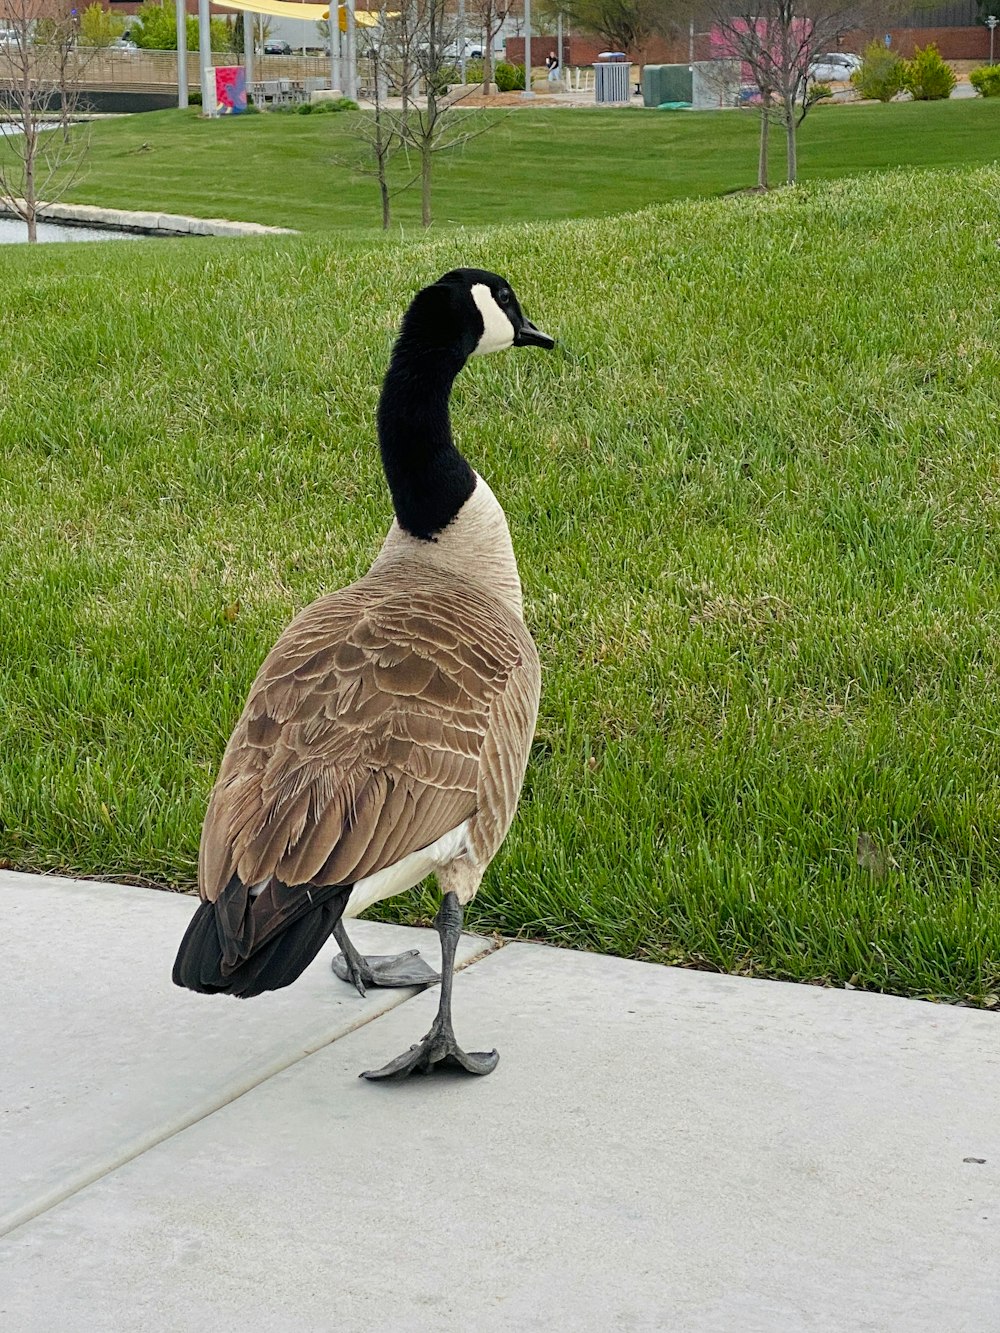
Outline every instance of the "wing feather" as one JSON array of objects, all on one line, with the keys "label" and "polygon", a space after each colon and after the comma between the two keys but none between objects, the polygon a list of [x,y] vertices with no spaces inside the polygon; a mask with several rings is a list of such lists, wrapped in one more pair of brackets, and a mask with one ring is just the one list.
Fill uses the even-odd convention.
[{"label": "wing feather", "polygon": [[[525,702],[531,687],[515,683],[534,670],[534,705],[537,709],[537,655],[525,628],[500,602],[481,592],[460,587],[423,566],[414,591],[400,591],[398,568],[392,578],[371,573],[355,585],[314,602],[293,621],[263,663],[224,756],[203,829],[200,863],[201,896],[215,902],[234,876],[248,886],[277,881],[290,893],[297,887],[348,885],[431,843],[475,813],[485,798],[490,804],[483,846],[512,820],[530,740],[516,737],[513,756],[504,756],[504,727],[533,728],[534,712]],[[495,777],[483,779],[483,762],[499,766]],[[502,703],[512,686],[520,702]]]}]

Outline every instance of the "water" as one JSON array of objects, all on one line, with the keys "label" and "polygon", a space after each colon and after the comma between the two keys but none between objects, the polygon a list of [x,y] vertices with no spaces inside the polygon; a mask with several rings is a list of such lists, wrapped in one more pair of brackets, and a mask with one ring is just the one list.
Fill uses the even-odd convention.
[{"label": "water", "polygon": [[[127,240],[139,238],[133,233],[87,227],[67,226],[56,223],[38,223],[38,242]],[[27,228],[25,223],[18,219],[0,218],[0,245],[22,243],[27,243]]]}]

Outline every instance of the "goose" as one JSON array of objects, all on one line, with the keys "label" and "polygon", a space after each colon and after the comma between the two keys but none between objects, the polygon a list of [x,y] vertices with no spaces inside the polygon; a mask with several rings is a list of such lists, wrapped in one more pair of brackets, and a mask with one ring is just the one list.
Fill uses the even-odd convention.
[{"label": "goose", "polygon": [[[181,941],[172,981],[193,991],[249,997],[292,984],[333,934],[340,948],[333,971],[364,995],[367,986],[415,986],[441,981],[438,1012],[422,1041],[364,1078],[391,1079],[449,1064],[481,1076],[496,1068],[498,1052],[465,1052],[455,1040],[451,1011],[454,960],[466,909],[514,819],[532,740],[540,693],[540,659],[523,617],[522,590],[507,521],[498,500],[453,443],[449,411],[451,387],[469,357],[515,347],[553,348],[555,340],[526,318],[508,281],[489,271],[460,267],[419,291],[405,312],[382,388],[377,415],[378,439],[395,518],[373,565],[356,583],[319,598],[292,620],[262,664],[226,750],[208,803],[199,852],[200,902]],[[378,901],[412,888],[434,872],[442,897],[435,921],[442,957],[440,978],[414,950],[392,957],[363,957],[351,943],[343,924]]]}]

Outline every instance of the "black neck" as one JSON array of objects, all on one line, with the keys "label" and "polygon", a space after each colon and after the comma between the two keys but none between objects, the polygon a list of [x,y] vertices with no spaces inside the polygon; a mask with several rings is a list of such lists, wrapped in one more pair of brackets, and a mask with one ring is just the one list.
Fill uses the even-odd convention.
[{"label": "black neck", "polygon": [[382,388],[377,417],[378,431],[383,464],[399,526],[419,538],[432,541],[455,517],[476,486],[475,474],[454,445],[450,428],[449,401],[453,383],[466,358],[451,350],[419,348],[399,339]]}]

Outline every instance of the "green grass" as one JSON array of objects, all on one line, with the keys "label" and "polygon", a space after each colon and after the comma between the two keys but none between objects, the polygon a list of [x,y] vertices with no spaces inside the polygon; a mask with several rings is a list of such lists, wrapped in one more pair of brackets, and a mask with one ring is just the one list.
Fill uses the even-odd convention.
[{"label": "green grass", "polygon": [[[716,195],[755,184],[757,120],[742,113],[669,114],[652,111],[578,110],[499,113],[497,127],[462,150],[438,157],[435,169],[435,217],[437,225],[476,225],[618,214],[681,197]],[[68,197],[82,202],[265,222],[308,231],[378,227],[380,215],[375,182],[344,165],[359,158],[361,148],[350,135],[348,116],[261,115],[207,122],[192,111],[170,111],[96,123],[85,176]],[[805,181],[896,167],[951,167],[986,164],[1000,158],[1000,101],[981,100],[816,108],[801,128],[801,177]],[[420,218],[418,190],[397,197],[396,222],[414,227]],[[773,180],[782,180],[783,145],[774,134]]]},{"label": "green grass", "polygon": [[[40,247],[5,254],[0,419],[0,854],[15,866],[191,885],[203,806],[224,744],[261,657],[297,608],[366,568],[391,515],[373,441],[373,411],[395,324],[414,287],[455,263],[485,264],[510,276],[530,316],[562,340],[555,354],[514,352],[469,364],[453,403],[457,436],[508,510],[545,674],[541,716],[519,817],[470,915],[470,924],[624,955],[932,996],[981,1000],[1000,988],[1000,681],[999,677],[1000,331],[996,298],[998,169],[842,181],[773,195],[671,205],[623,218],[456,233],[372,252],[329,238]],[[863,831],[899,864],[883,876],[857,866],[854,845]],[[427,896],[397,903],[410,920],[428,915]]]}]

